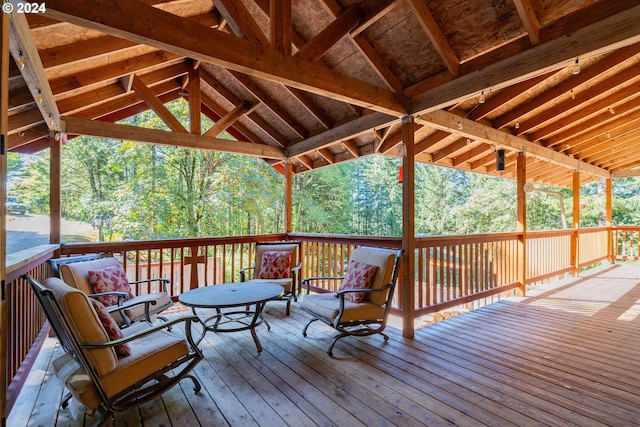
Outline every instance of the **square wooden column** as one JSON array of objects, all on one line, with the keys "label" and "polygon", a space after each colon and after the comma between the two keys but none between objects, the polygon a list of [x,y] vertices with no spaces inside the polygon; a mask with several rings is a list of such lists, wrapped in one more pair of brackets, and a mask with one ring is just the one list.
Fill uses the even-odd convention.
[{"label": "square wooden column", "polygon": [[580,220],[580,171],[573,172],[573,198],[572,221],[572,226],[573,232],[571,236],[571,247],[570,262],[573,268],[572,275],[577,276],[579,272],[579,242]]},{"label": "square wooden column", "polygon": [[607,257],[609,262],[614,262],[615,260],[613,256],[612,225],[612,179],[608,178],[606,181],[606,205],[605,218],[607,230]]},{"label": "square wooden column", "polygon": [[284,229],[285,233],[292,233],[292,168],[291,160],[287,158],[284,162]]},{"label": "square wooden column", "polygon": [[[10,60],[9,45],[9,32],[10,26],[8,14],[2,13],[0,17],[0,142],[0,200],[6,200],[7,157],[8,135],[9,64]],[[8,379],[6,374],[7,358],[6,350],[8,333],[7,329],[8,321],[8,316],[6,304],[6,206],[4,202],[0,206],[0,284],[1,288],[0,311],[0,366],[4,367],[0,371],[0,413],[1,425],[5,426],[8,413],[7,402],[7,392]]]},{"label": "square wooden column", "polygon": [[517,231],[521,233],[518,242],[518,280],[520,284],[517,291],[518,296],[523,296],[526,294],[527,264],[527,235],[526,212],[526,193],[524,189],[526,182],[526,153],[520,152],[517,158]]},{"label": "square wooden column", "polygon": [[403,158],[402,226],[402,247],[404,251],[399,287],[403,322],[403,337],[414,338],[415,304],[415,180],[415,153],[414,130],[414,117],[405,114],[402,118],[402,142],[407,150]]},{"label": "square wooden column", "polygon": [[61,241],[61,159],[62,137],[60,133],[51,131],[50,134],[50,243],[58,245]]}]

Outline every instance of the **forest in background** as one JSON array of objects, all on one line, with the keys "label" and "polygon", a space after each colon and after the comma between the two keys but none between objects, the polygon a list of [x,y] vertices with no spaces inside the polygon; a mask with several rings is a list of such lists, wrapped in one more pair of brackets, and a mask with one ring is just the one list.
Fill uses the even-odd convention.
[{"label": "forest in background", "polygon": [[[109,214],[113,218],[111,229],[104,235],[107,240],[134,240],[275,233],[283,231],[283,176],[261,159],[212,151],[196,150],[119,140],[78,137],[67,142],[62,151],[62,217],[69,220],[89,221],[92,216]],[[300,232],[386,236],[401,236],[402,185],[398,183],[399,159],[376,155],[296,175],[293,179],[293,231]],[[512,231],[516,229],[515,181],[421,163],[416,165],[415,227],[417,235],[433,235]],[[21,199],[31,213],[49,214],[49,149],[32,156],[9,155],[9,195]],[[529,230],[562,229],[559,195],[533,191],[527,195],[527,225]],[[613,224],[640,224],[640,200],[636,178],[614,180]],[[604,186],[602,180],[581,187],[581,227],[602,225],[604,220]],[[168,130],[155,114],[148,111],[122,122],[131,125]],[[188,127],[188,104],[181,99],[166,105]],[[562,193],[569,227],[572,222],[572,191],[552,188]],[[204,130],[214,123],[203,117]],[[232,139],[227,133],[220,136]]]}]

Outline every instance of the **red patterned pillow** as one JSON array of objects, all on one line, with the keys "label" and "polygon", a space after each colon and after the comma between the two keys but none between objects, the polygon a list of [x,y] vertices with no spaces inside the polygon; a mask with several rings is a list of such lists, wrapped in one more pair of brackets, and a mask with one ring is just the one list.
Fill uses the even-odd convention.
[{"label": "red patterned pillow", "polygon": [[290,251],[266,251],[262,253],[260,270],[258,276],[261,279],[275,279],[288,278],[290,277],[291,253]]},{"label": "red patterned pillow", "polygon": [[[89,280],[90,283],[96,293],[111,292],[115,291],[126,292],[129,294],[129,298],[133,297],[129,283],[122,265],[119,264],[114,266],[105,267],[98,270],[88,272]],[[118,297],[113,295],[97,297],[98,299],[103,305],[108,306],[116,305],[118,302]]]},{"label": "red patterned pillow", "polygon": [[[362,262],[351,260],[348,265],[346,274],[342,284],[339,290],[352,289],[367,289],[371,287],[379,267]],[[357,303],[362,302],[365,296],[364,292],[345,293],[345,299]]]},{"label": "red patterned pillow", "polygon": [[[120,329],[112,317],[101,302],[93,298],[89,298],[97,314],[100,321],[104,327],[108,335],[110,340],[120,339],[124,337]],[[130,355],[130,348],[128,344],[121,344],[114,347],[114,349],[119,356],[126,356]]]}]

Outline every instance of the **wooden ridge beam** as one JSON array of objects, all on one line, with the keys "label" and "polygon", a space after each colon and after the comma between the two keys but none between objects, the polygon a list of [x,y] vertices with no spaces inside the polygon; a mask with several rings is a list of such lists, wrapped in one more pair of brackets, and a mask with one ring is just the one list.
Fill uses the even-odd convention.
[{"label": "wooden ridge beam", "polygon": [[553,150],[505,132],[442,110],[437,110],[420,116],[420,121],[432,127],[451,133],[501,147],[506,147],[525,152],[529,155],[548,160],[567,168],[584,171],[608,178],[610,173],[606,170],[578,160]]},{"label": "wooden ridge beam", "polygon": [[[128,0],[96,0],[90,3],[82,0],[51,0],[47,5],[46,16],[96,30],[104,31],[127,40],[159,48],[198,60],[328,97],[357,105],[361,107],[397,116],[406,113],[406,100],[404,96],[332,70],[319,64],[315,64],[291,57],[268,47],[256,44],[146,5]],[[199,40],[208,40],[200,44]]]},{"label": "wooden ridge beam", "polygon": [[123,139],[145,143],[159,144],[225,152],[255,156],[264,158],[283,159],[284,155],[282,149],[272,146],[239,141],[208,137],[186,133],[179,133],[104,122],[64,116],[63,121],[65,125],[63,131],[69,134],[75,134],[106,138]]},{"label": "wooden ridge beam", "polygon": [[640,5],[578,29],[574,32],[538,45],[514,55],[490,64],[479,70],[459,77],[411,98],[410,113],[421,114],[440,109],[462,101],[490,88],[497,90],[520,82],[570,65],[576,57],[591,56],[640,42]]}]

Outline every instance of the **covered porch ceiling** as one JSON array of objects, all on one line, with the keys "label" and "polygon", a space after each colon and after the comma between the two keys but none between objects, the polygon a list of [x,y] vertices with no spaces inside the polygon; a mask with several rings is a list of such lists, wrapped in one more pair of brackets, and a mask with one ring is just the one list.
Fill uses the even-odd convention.
[{"label": "covered porch ceiling", "polygon": [[[415,116],[415,160],[515,179],[517,152],[527,152],[527,181],[571,188],[573,171],[579,170],[582,183],[602,178],[638,175],[640,163],[640,6],[636,0],[278,0],[46,0],[46,13],[11,13],[8,150],[31,153],[48,146],[52,130],[71,136],[81,134],[255,155],[282,171],[285,158],[290,158],[294,174],[376,153],[395,156],[401,139],[400,118],[407,113]],[[128,127],[113,123],[151,108],[172,132]],[[188,101],[195,118],[187,130],[163,105],[180,97]],[[505,171],[496,172],[495,149],[506,149]],[[216,122],[210,130],[201,128],[199,111]],[[238,141],[217,138],[225,129]]]}]

